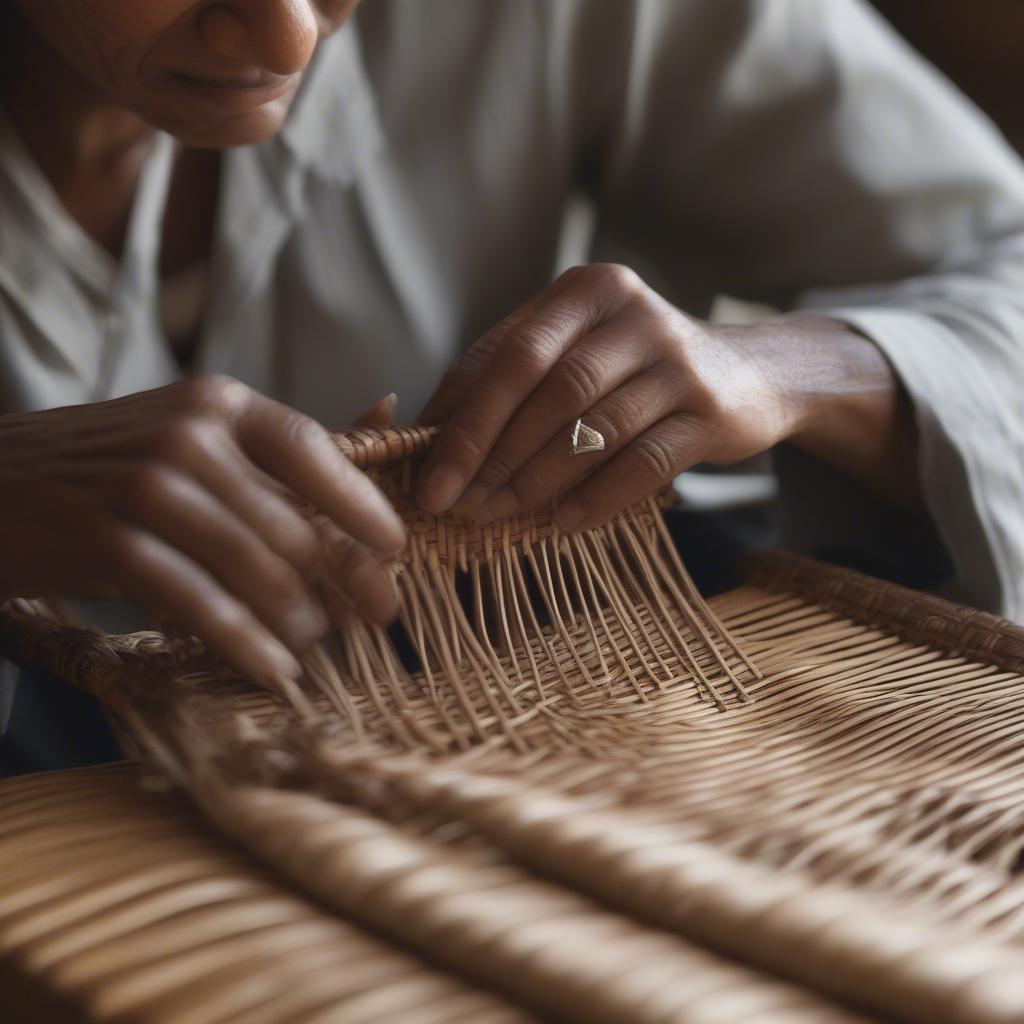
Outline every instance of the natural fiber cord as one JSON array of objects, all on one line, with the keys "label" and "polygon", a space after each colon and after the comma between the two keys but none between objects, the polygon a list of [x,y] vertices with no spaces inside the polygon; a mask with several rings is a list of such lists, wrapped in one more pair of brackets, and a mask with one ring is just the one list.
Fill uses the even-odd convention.
[{"label": "natural fiber cord", "polygon": [[402,638],[356,624],[310,657],[302,690],[276,697],[222,672],[192,640],[151,633],[111,638],[53,623],[24,602],[0,614],[0,645],[97,692],[138,747],[192,798],[217,831],[240,843],[281,880],[276,884],[200,826],[180,800],[140,793],[124,768],[58,774],[0,786],[0,955],[101,1022],[494,1021],[540,1019],[632,1023],[777,1024],[885,1019],[960,1024],[1024,1021],[1024,882],[1016,872],[1024,844],[1024,629],[938,600],[783,554],[758,560],[746,585],[704,604],[676,559],[654,503],[646,501],[585,538],[560,536],[544,515],[474,529],[417,513],[408,499],[426,431],[348,434],[339,443],[386,488],[414,536],[401,573]]}]

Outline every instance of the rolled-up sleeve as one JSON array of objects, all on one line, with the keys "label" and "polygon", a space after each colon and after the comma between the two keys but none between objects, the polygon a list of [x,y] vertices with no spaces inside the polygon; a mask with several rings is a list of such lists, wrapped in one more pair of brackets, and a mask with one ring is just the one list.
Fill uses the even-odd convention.
[{"label": "rolled-up sleeve", "polygon": [[[913,402],[919,433],[920,473],[928,511],[952,563],[958,596],[1016,619],[1024,619],[1024,178],[1021,163],[988,120],[865,6],[854,0],[757,0],[693,6],[719,9],[699,19],[668,1],[635,6],[628,95],[599,194],[599,250],[629,252],[648,278],[684,308],[696,293],[687,281],[786,309],[812,309],[848,322],[884,351]],[[798,543],[802,519],[821,510],[793,487],[828,489],[829,470],[821,465],[817,482],[804,461],[800,474],[783,474],[781,498]],[[855,500],[880,508],[876,500],[864,493]]]}]

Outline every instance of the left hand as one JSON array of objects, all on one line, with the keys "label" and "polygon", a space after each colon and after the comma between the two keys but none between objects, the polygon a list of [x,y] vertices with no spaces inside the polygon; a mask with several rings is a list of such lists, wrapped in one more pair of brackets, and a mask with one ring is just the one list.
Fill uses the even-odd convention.
[{"label": "left hand", "polygon": [[[786,382],[794,376],[760,351],[756,332],[717,327],[683,314],[645,285],[635,273],[616,264],[575,267],[485,335],[453,366],[424,410],[422,420],[444,424],[425,467],[418,496],[422,506],[435,514],[449,510],[485,521],[539,506],[561,495],[556,514],[557,525],[566,530],[593,528],[698,462],[729,464],[764,450],[803,428],[809,405]],[[605,437],[604,451],[571,456],[569,435],[578,417]]]}]

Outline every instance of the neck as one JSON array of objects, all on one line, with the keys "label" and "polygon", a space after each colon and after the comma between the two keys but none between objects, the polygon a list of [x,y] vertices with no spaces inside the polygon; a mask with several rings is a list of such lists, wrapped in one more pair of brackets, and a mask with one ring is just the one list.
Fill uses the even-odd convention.
[{"label": "neck", "polygon": [[0,51],[0,100],[21,140],[71,217],[92,237],[115,256],[121,254],[139,174],[154,132],[130,111],[115,104],[42,40],[17,12],[5,22]]}]

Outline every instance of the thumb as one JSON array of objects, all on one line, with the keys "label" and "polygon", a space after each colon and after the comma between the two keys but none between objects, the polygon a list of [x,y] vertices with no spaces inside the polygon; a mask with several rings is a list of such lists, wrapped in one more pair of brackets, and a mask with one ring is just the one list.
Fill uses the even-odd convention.
[{"label": "thumb", "polygon": [[380,428],[392,426],[394,421],[394,415],[397,404],[397,395],[393,392],[380,399],[357,418],[354,425],[358,427],[376,427]]}]

